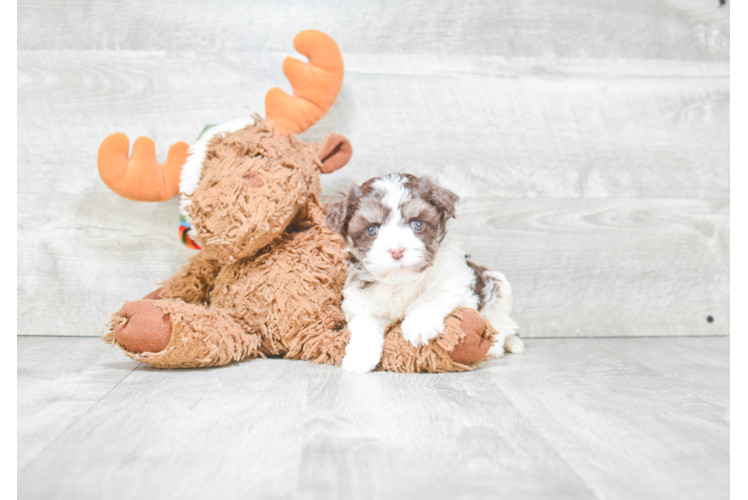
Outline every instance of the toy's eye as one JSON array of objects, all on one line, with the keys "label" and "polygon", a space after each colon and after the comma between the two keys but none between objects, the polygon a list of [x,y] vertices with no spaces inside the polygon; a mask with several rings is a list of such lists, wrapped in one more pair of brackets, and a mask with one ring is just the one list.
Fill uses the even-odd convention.
[{"label": "toy's eye", "polygon": [[424,223],[421,221],[417,220],[411,222],[411,227],[412,227],[414,231],[419,232],[424,229]]},{"label": "toy's eye", "polygon": [[376,235],[378,231],[378,227],[375,225],[373,225],[366,228],[366,234],[371,237],[375,236]]}]

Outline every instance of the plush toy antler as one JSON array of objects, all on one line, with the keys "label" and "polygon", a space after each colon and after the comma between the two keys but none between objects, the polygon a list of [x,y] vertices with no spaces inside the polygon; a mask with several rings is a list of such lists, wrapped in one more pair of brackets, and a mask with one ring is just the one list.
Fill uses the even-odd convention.
[{"label": "plush toy antler", "polygon": [[107,137],[100,146],[98,156],[98,167],[101,178],[110,189],[121,196],[136,201],[164,201],[178,195],[181,169],[186,160],[189,146],[183,142],[178,142],[170,147],[166,162],[162,164],[157,161],[154,141],[147,137],[140,137],[134,142],[132,154],[128,159],[129,140],[125,134],[116,133]]},{"label": "plush toy antler", "polygon": [[298,34],[294,40],[294,46],[298,52],[308,57],[310,63],[304,63],[292,57],[287,57],[283,64],[283,70],[292,86],[294,95],[290,96],[279,88],[273,88],[267,93],[265,101],[266,121],[277,133],[286,133],[290,132],[298,134],[309,128],[326,114],[336,99],[342,86],[344,71],[343,58],[335,41],[324,33],[314,30],[307,30]]},{"label": "plush toy antler", "polygon": [[[283,134],[292,133],[299,134],[311,126],[326,114],[338,95],[343,81],[343,59],[337,44],[327,34],[314,30],[305,30],[295,37],[294,46],[301,53],[309,58],[309,64],[290,57],[283,62],[283,70],[292,85],[294,95],[290,96],[279,88],[273,88],[266,95],[266,122],[276,133]],[[116,133],[107,137],[100,146],[98,156],[98,165],[101,178],[112,191],[128,199],[139,201],[165,201],[179,193],[180,171],[186,160],[189,146],[182,141],[171,146],[166,162],[162,165],[156,160],[155,145],[150,138],[140,137],[134,142],[132,155],[128,157],[129,139],[123,133]],[[350,143],[341,136],[335,136],[328,143],[323,156],[339,151],[345,151],[344,156],[350,157]],[[340,161],[333,160],[323,168],[323,172],[334,170]]]}]

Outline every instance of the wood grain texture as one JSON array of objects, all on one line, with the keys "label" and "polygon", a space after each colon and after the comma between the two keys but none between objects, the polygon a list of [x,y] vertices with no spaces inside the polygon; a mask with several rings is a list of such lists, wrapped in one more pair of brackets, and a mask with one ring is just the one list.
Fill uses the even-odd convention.
[{"label": "wood grain texture", "polygon": [[[748,301],[748,145],[745,140],[748,131],[748,78],[741,90],[734,90],[729,93],[730,103],[728,127],[730,143],[728,149],[729,176],[730,180],[727,235],[729,252],[729,306],[730,320],[729,331],[730,335],[748,335],[748,312],[744,306]],[[737,20],[748,27],[748,8],[741,16],[737,16]],[[748,75],[748,62],[743,61],[741,66]]]},{"label": "wood grain texture", "polygon": [[443,377],[412,377],[389,373],[376,374],[370,377],[356,377],[337,369],[312,371],[309,383],[301,467],[300,491],[309,493],[301,497],[346,499],[355,498],[550,498],[595,499],[587,487],[566,464],[552,443],[540,438],[536,423],[519,413],[508,400],[479,373],[449,374]]},{"label": "wood grain texture", "polygon": [[42,337],[17,337],[17,412],[17,467],[23,469],[59,437],[65,433],[70,426],[84,415],[131,373],[140,363],[124,358],[118,349],[107,349],[103,343],[84,338],[68,338],[63,341]]},{"label": "wood grain texture", "polygon": [[21,2],[18,6],[18,49],[89,50],[146,50],[289,51],[293,35],[312,26],[331,35],[346,53],[419,54],[464,54],[607,58],[634,58],[692,60],[729,60],[729,5],[720,8],[718,0],[628,0],[624,3],[614,0],[466,1],[450,0],[383,1],[299,0],[282,2],[238,1],[222,2],[219,7],[207,0],[149,2],[145,0],[127,2],[88,0],[61,2],[46,0]]},{"label": "wood grain texture", "polygon": [[[730,334],[743,336],[730,338],[730,498],[738,500],[748,494],[748,336],[748,313],[745,306],[748,302],[748,167],[748,147],[745,140],[748,134],[748,82],[744,81],[742,86],[729,93],[730,103],[728,129],[730,136],[730,144],[728,158],[730,181],[728,226],[729,266],[730,285],[729,294]],[[737,62],[744,74],[748,74],[748,5],[744,2],[731,2],[729,6],[729,21],[726,26],[730,36],[727,57]]]},{"label": "wood grain texture", "polygon": [[[334,132],[345,134],[355,147],[350,165],[324,178],[324,191],[334,194],[350,182],[358,182],[392,171],[405,171],[418,175],[431,174],[463,196],[552,197],[678,197],[723,198],[729,196],[729,63],[624,61],[534,60],[491,57],[365,56],[346,54],[347,74],[341,95],[327,116],[303,136],[310,141]],[[162,158],[175,141],[193,141],[206,123],[220,123],[263,111],[264,93],[274,85],[288,85],[281,71],[282,54],[234,54],[118,52],[28,52],[19,53],[18,114],[19,192],[58,190],[78,193],[107,192],[95,169],[97,149],[102,139],[115,131],[152,137]]]},{"label": "wood grain texture", "polygon": [[162,205],[129,201],[112,194],[79,195],[58,193],[45,197],[19,193],[19,203],[34,209],[23,213],[19,209],[18,274],[24,278],[18,280],[18,333],[29,335],[99,335],[110,315],[118,310],[126,300],[137,300],[157,288],[159,282],[169,277],[195,253],[181,244],[178,235],[178,204],[176,199]]},{"label": "wood grain texture", "polygon": [[[725,339],[587,339],[582,342],[569,339],[554,341],[533,352],[532,360],[513,356],[505,363],[493,361],[480,372],[496,384],[521,414],[536,422],[539,433],[549,440],[597,498],[623,499],[634,498],[728,498],[729,464],[724,461],[729,454],[729,345]],[[531,397],[535,391],[542,392],[543,396]]]},{"label": "wood grain texture", "polygon": [[748,312],[745,307],[748,302],[748,198],[731,199],[726,216],[727,221],[728,249],[728,276],[730,277],[728,285],[728,306],[730,321],[728,333],[732,335],[748,335]]},{"label": "wood grain texture", "polygon": [[732,337],[730,341],[730,446],[730,498],[739,499],[748,489],[748,337]]},{"label": "wood grain texture", "polygon": [[[729,203],[725,200],[553,199],[515,199],[467,198],[458,205],[458,216],[449,229],[476,262],[505,273],[515,289],[515,315],[524,337],[727,335],[729,331]],[[141,298],[178,269],[193,252],[183,247],[177,238],[176,199],[164,205],[131,202],[108,193],[83,197],[58,193],[51,198],[56,202],[37,206],[33,217],[19,216],[19,247],[18,274],[29,278],[19,281],[18,333],[35,335],[98,335],[109,316],[126,301]],[[19,195],[19,203],[25,203],[36,195]],[[45,304],[43,315],[36,304]]]},{"label": "wood grain texture", "polygon": [[[70,422],[65,431],[18,469],[18,498],[259,498],[472,498],[583,499],[666,498],[721,499],[729,496],[729,338],[607,339],[528,339],[526,353],[485,362],[478,371],[463,374],[411,375],[376,373],[362,376],[304,362],[259,359],[215,369],[159,371],[142,365],[134,371],[95,353],[108,351],[97,339],[21,338],[19,342],[19,456],[25,453],[48,420],[20,418],[38,412]],[[41,358],[55,359],[73,347],[89,370],[113,381],[130,374],[83,414],[74,414],[60,400],[94,391],[76,363],[60,363],[40,376],[37,364]]]},{"label": "wood grain texture", "polygon": [[464,247],[479,264],[504,272],[514,287],[516,317],[524,337],[729,335],[729,200],[530,199],[516,200],[471,199],[460,205],[454,228]]}]

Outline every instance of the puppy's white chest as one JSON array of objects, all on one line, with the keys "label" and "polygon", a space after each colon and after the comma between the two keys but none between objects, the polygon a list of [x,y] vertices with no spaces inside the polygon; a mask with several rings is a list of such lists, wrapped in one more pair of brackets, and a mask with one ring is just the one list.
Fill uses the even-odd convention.
[{"label": "puppy's white chest", "polygon": [[362,291],[364,296],[362,298],[371,309],[371,314],[392,321],[400,320],[404,318],[408,307],[418,298],[422,291],[424,286],[424,279],[420,279],[410,282],[395,284],[375,283]]}]

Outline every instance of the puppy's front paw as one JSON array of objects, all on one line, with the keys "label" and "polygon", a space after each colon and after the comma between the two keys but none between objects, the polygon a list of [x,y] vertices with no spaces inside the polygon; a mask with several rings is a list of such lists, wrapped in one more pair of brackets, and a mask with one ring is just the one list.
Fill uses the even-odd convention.
[{"label": "puppy's front paw", "polygon": [[346,353],[341,363],[341,368],[346,371],[357,373],[366,373],[374,370],[380,361],[381,355],[380,353],[367,352],[362,350],[355,350],[346,349]]},{"label": "puppy's front paw", "polygon": [[444,317],[440,313],[426,309],[418,309],[410,312],[403,321],[401,325],[402,334],[404,339],[417,347],[421,344],[425,344],[445,331]]}]

